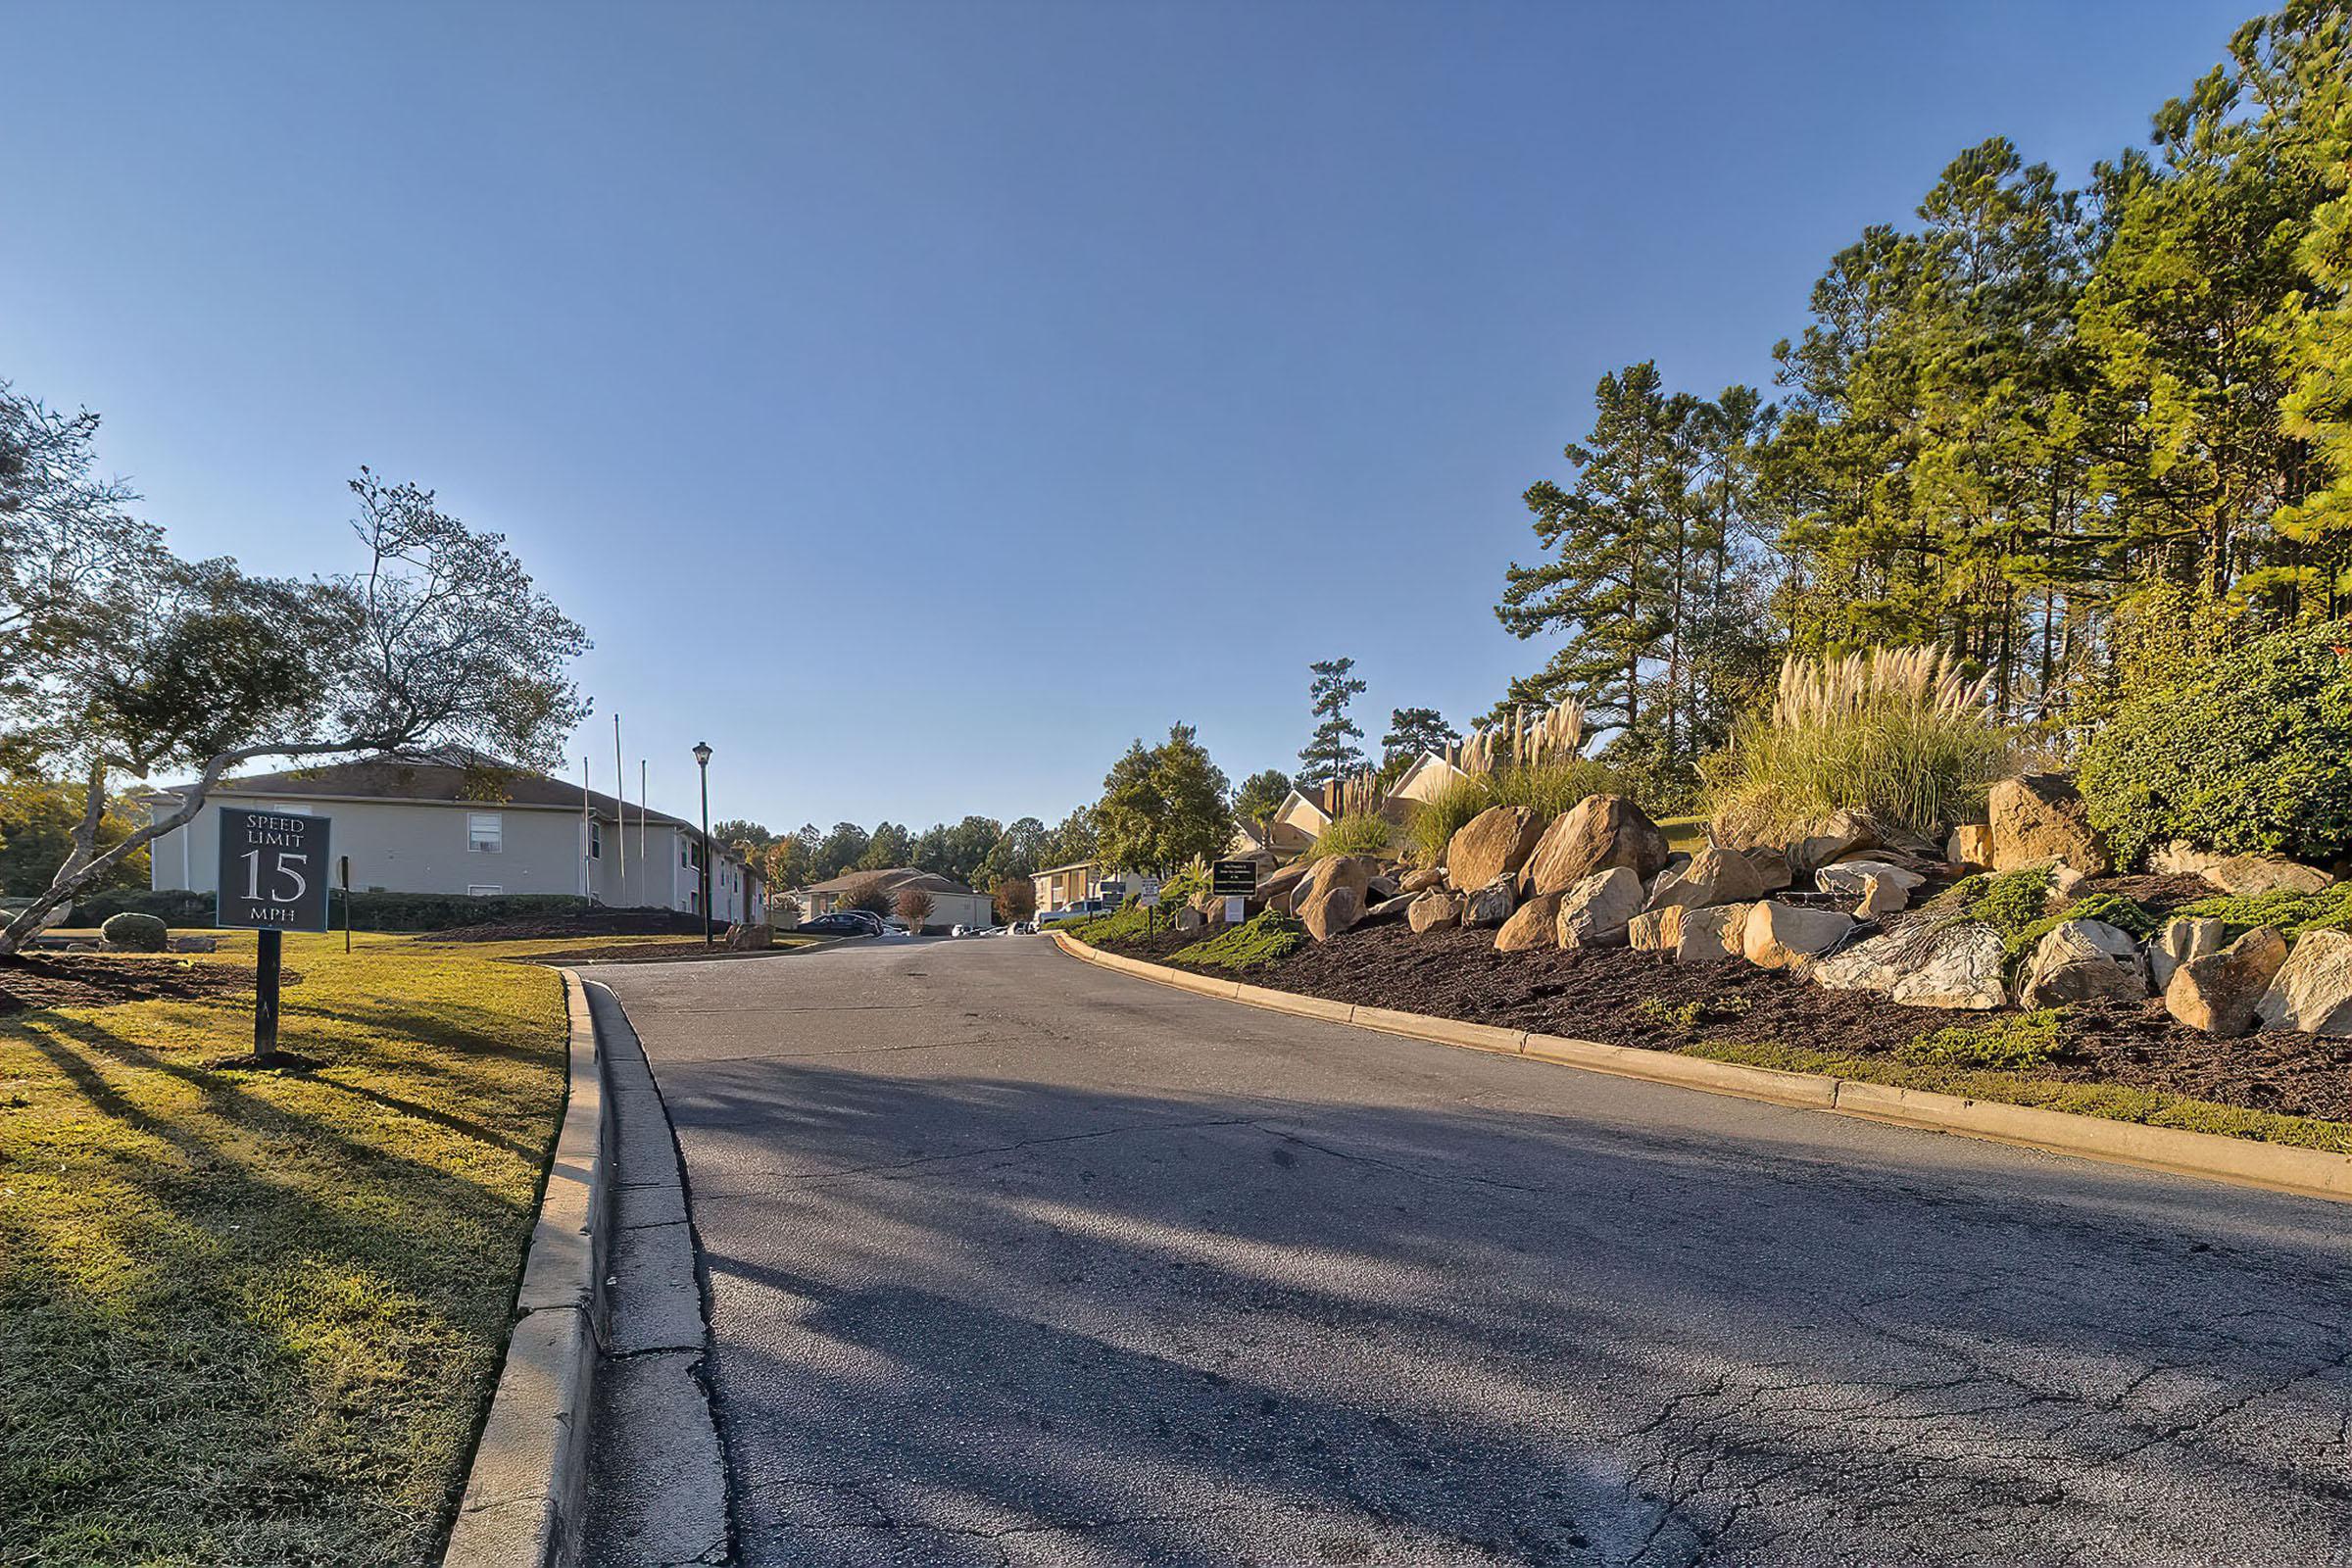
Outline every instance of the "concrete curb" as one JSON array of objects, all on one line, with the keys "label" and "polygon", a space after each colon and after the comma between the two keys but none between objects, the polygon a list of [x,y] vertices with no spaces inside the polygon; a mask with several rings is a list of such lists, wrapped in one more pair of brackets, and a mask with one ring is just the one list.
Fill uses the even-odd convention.
[{"label": "concrete curb", "polygon": [[1051,936],[1065,955],[1152,981],[1262,1008],[1434,1042],[1736,1097],[2315,1198],[2352,1201],[2352,1155],[1808,1073],[1768,1069],[1667,1053],[1505,1029],[1216,981],[1093,949],[1062,932]]},{"label": "concrete curb", "polygon": [[569,1026],[566,1103],[515,1301],[516,1319],[443,1561],[445,1568],[547,1568],[566,1560],[582,1519],[595,1372],[606,1317],[605,1267],[611,1233],[613,1102],[604,1092],[602,1057],[583,984],[575,971],[562,968]]}]

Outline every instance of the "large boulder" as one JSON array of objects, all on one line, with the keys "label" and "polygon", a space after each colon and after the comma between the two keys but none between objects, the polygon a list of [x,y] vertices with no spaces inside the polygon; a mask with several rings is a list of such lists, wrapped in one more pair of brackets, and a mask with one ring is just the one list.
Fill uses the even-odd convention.
[{"label": "large boulder", "polygon": [[1871,991],[1902,1004],[1957,1010],[1994,1010],[2007,1004],[2003,973],[2005,947],[1999,931],[1980,921],[1921,925],[1873,937],[1811,966],[1809,973],[1816,982],[1830,989]]},{"label": "large boulder", "polygon": [[1813,832],[1790,843],[1786,850],[1787,862],[1797,872],[1812,872],[1848,856],[1877,847],[1880,840],[1876,825],[1862,813],[1842,809],[1836,811]]},{"label": "large boulder", "polygon": [[1416,896],[1397,894],[1371,903],[1357,923],[1359,927],[1392,922],[1404,919]]},{"label": "large boulder", "polygon": [[1794,881],[1785,848],[1775,846],[1750,848],[1740,851],[1757,876],[1764,896],[1790,888]]},{"label": "large boulder", "polygon": [[1752,906],[1742,927],[1740,954],[1750,962],[1763,968],[1794,968],[1813,956],[1831,948],[1852,928],[1852,918],[1841,912],[1767,901]]},{"label": "large boulder", "polygon": [[1563,894],[1537,895],[1520,906],[1497,931],[1494,945],[1497,952],[1512,952],[1553,947],[1557,941],[1555,921]]},{"label": "large boulder", "polygon": [[2045,1007],[2109,999],[2139,1002],[2150,995],[2146,966],[2138,943],[2127,932],[2100,920],[2077,919],[2062,922],[2040,938],[2028,960],[2018,988],[2022,1006]]},{"label": "large boulder", "polygon": [[2352,1037],[2352,932],[2327,930],[2303,932],[2257,1005],[2256,1015],[2266,1029],[2294,1031],[2329,1037]]},{"label": "large boulder", "polygon": [[736,923],[729,926],[725,939],[725,950],[737,952],[763,951],[773,948],[773,925],[766,922],[754,923]]},{"label": "large boulder", "polygon": [[1416,934],[1433,929],[1455,926],[1460,923],[1465,901],[1462,895],[1433,889],[1414,896],[1406,911],[1407,924]]},{"label": "large boulder", "polygon": [[2219,919],[2182,916],[2171,919],[2149,941],[2146,952],[2152,989],[2159,994],[2165,993],[2175,972],[2182,963],[2219,953],[2225,945],[2226,925]]},{"label": "large boulder", "polygon": [[1446,881],[1446,873],[1443,868],[1431,867],[1411,871],[1401,878],[1399,885],[1401,893],[1418,894],[1442,887]]},{"label": "large boulder", "polygon": [[1643,890],[1640,874],[1630,866],[1616,866],[1589,875],[1561,894],[1556,911],[1556,938],[1561,948],[1615,947],[1628,945],[1630,921],[1642,911]]},{"label": "large boulder", "polygon": [[2235,1037],[2251,1031],[2258,1007],[2288,956],[2288,943],[2278,928],[2263,926],[2247,932],[2227,948],[2186,957],[2174,968],[2163,993],[2167,1012],[2179,1022],[2214,1035]]},{"label": "large boulder", "polygon": [[1629,922],[1627,934],[1629,947],[1637,951],[1671,951],[1675,944],[1674,937],[1678,932],[1683,906],[1674,906],[1642,912]]},{"label": "large boulder", "polygon": [[1742,955],[1744,926],[1752,914],[1762,904],[1718,906],[1701,908],[1678,907],[1664,911],[1667,926],[1661,932],[1661,942],[1680,962],[1708,963],[1725,961]]},{"label": "large boulder", "polygon": [[1765,896],[1763,881],[1745,856],[1739,852],[1710,846],[1699,851],[1686,865],[1661,872],[1651,892],[1645,908],[1655,911],[1672,906],[1702,907],[1721,904],[1753,902]]},{"label": "large boulder", "polygon": [[1345,882],[1326,889],[1318,890],[1299,899],[1297,908],[1298,915],[1314,941],[1321,943],[1351,928],[1361,920],[1365,909],[1361,891]]},{"label": "large boulder", "polygon": [[1521,885],[1532,895],[1563,892],[1592,875],[1613,868],[1630,868],[1643,884],[1660,872],[1670,859],[1664,832],[1631,800],[1617,795],[1591,795],[1552,821],[1527,859]]},{"label": "large boulder", "polygon": [[1504,875],[1462,895],[1463,905],[1459,923],[1466,927],[1498,927],[1509,917],[1517,903],[1514,877]]},{"label": "large boulder", "polygon": [[2051,860],[2060,861],[2088,876],[2099,876],[2112,869],[2112,860],[2101,838],[2090,824],[2084,803],[2068,776],[2041,772],[2004,780],[1993,785],[1988,800],[1992,845],[1992,870],[2006,871]]},{"label": "large boulder", "polygon": [[1298,906],[1302,908],[1308,900],[1341,887],[1349,888],[1357,895],[1361,904],[1368,906],[1373,900],[1371,890],[1378,871],[1378,863],[1368,858],[1353,856],[1329,856],[1313,861],[1297,896]]},{"label": "large boulder", "polygon": [[1280,869],[1261,878],[1256,895],[1266,907],[1284,914],[1293,914],[1299,889],[1318,862],[1299,861]]},{"label": "large boulder", "polygon": [[1877,921],[1903,910],[1909,904],[1909,886],[1889,876],[1872,875],[1865,879],[1852,914],[1859,921]]},{"label": "large boulder", "polygon": [[2200,876],[2228,895],[2253,897],[2278,891],[2317,893],[2329,887],[2334,880],[2327,871],[2277,857],[2253,855],[2224,855],[2197,849],[2176,840],[2149,852],[2148,870],[2161,874],[2191,874]]},{"label": "large boulder", "polygon": [[1446,875],[1449,886],[1462,891],[1481,889],[1499,877],[1518,875],[1544,835],[1544,824],[1532,808],[1521,806],[1497,806],[1481,812],[1453,834],[1446,849]]}]

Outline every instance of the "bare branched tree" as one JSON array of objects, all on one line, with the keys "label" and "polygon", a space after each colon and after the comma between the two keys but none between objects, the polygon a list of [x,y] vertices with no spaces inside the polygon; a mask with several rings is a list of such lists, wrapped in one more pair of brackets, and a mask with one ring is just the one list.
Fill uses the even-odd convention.
[{"label": "bare branched tree", "polygon": [[[589,645],[583,630],[539,593],[500,536],[469,529],[415,485],[387,486],[365,468],[351,486],[361,509],[354,525],[368,564],[350,575],[304,582],[249,577],[231,562],[179,563],[152,536],[100,569],[34,562],[11,579],[49,584],[13,645],[17,685],[0,719],[0,747],[81,781],[87,805],[72,850],[47,890],[0,932],[0,956],[16,951],[49,916],[124,857],[192,819],[228,770],[259,758],[320,760],[345,755],[456,747],[546,766],[586,710],[567,666]],[[193,768],[195,780],[172,790],[173,806],[102,853],[96,839],[111,781]],[[24,533],[72,552],[59,534]]]}]

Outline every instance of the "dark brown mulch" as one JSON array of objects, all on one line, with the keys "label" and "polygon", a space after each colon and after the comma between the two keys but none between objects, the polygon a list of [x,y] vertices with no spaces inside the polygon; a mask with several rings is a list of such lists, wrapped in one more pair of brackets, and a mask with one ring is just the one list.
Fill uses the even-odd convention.
[{"label": "dark brown mulch", "polygon": [[[255,974],[249,965],[231,962],[194,962],[171,956],[130,956],[90,954],[39,954],[0,957],[0,1015],[46,1007],[99,1005],[152,1000],[185,1000],[253,990]],[[282,984],[298,983],[301,975],[290,969],[281,972]]]},{"label": "dark brown mulch", "polygon": [[[702,914],[656,908],[601,909],[493,925],[466,926],[420,934],[419,940],[434,942],[482,942],[527,940],[553,940],[597,936],[639,935],[691,935],[699,939],[704,931]],[[722,936],[729,922],[714,919],[712,929]]]},{"label": "dark brown mulch", "polygon": [[[1737,963],[1687,966],[1658,954],[1621,949],[1495,953],[1491,931],[1440,930],[1416,936],[1400,924],[1358,930],[1244,977],[1255,984],[1304,995],[1645,1049],[1676,1050],[1706,1041],[1775,1044],[1862,1057],[1890,1055],[1921,1033],[1984,1027],[2015,1013],[1973,1013],[1899,1006],[1868,994],[1831,991],[1786,974]],[[2161,1092],[2284,1114],[2352,1121],[2352,1042],[2282,1033],[2227,1041],[2174,1024],[2159,1002],[2070,1008],[2060,1033],[2061,1054],[2038,1076]],[[1182,942],[1165,936],[1151,944],[1116,945],[1132,956],[1163,958]],[[1675,1014],[1695,1005],[1690,1022]]]}]

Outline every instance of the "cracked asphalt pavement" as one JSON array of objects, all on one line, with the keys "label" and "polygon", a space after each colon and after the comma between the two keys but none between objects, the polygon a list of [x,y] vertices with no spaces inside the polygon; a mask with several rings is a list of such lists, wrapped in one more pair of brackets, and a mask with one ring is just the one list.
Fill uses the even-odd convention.
[{"label": "cracked asphalt pavement", "polygon": [[767,959],[600,968],[638,1029],[676,1127],[711,1298],[710,1379],[726,1458],[738,1561],[762,1565],[1302,1564],[2352,1565],[2352,1209],[1434,1046],[1202,999],[1074,962],[1040,938],[849,945]]}]

